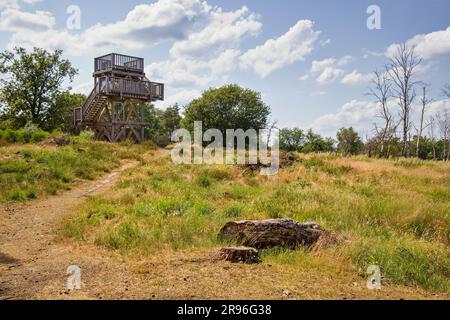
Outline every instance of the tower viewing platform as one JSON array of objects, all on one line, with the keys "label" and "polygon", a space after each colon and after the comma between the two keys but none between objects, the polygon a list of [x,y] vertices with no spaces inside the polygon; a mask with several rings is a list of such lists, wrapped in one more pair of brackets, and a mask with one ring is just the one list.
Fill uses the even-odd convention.
[{"label": "tower viewing platform", "polygon": [[80,130],[87,128],[92,129],[96,134],[96,139],[102,139],[114,142],[133,137],[138,141],[143,141],[145,129],[144,114],[144,104],[164,99],[164,84],[150,81],[146,76],[144,70],[144,59],[115,53],[111,53],[94,59],[94,88],[82,106],[74,110],[74,124]]}]

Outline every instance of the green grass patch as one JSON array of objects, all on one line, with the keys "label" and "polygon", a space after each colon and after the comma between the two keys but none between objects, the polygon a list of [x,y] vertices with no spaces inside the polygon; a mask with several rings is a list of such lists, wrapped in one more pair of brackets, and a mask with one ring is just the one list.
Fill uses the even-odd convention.
[{"label": "green grass patch", "polygon": [[119,165],[122,159],[132,159],[141,160],[140,156],[145,150],[144,146],[124,146],[99,142],[76,140],[67,146],[55,148],[43,148],[31,145],[22,146],[14,145],[0,148],[0,202],[14,202],[37,198],[43,195],[54,195],[60,190],[68,189],[76,180],[92,179],[111,170]]}]

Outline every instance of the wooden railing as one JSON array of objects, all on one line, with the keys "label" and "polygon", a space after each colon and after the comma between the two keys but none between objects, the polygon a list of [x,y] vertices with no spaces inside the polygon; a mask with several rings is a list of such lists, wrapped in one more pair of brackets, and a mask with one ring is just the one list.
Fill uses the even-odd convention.
[{"label": "wooden railing", "polygon": [[154,100],[164,100],[164,84],[155,82],[149,82],[151,83],[151,87],[152,97]]},{"label": "wooden railing", "polygon": [[113,54],[106,55],[95,59],[95,72],[106,70],[113,68],[118,69],[135,71],[140,72],[144,72],[144,59],[142,58],[135,57],[118,54],[112,53]]},{"label": "wooden railing", "polygon": [[106,86],[105,90],[107,94],[128,95],[137,96],[150,97],[151,93],[149,85],[146,81],[142,81],[113,77],[106,77]]},{"label": "wooden railing", "polygon": [[164,84],[159,83],[151,82],[147,80],[135,80],[116,77],[103,77],[99,78],[96,90],[98,94],[99,93],[103,93],[107,95],[116,95],[125,97],[128,96],[152,100],[164,100]]}]

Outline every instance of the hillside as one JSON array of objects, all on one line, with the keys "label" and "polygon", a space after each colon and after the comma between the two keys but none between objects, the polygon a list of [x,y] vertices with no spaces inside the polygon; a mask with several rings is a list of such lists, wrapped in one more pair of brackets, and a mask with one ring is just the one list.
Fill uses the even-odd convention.
[{"label": "hillside", "polygon": [[[41,249],[62,259],[53,259],[39,288],[20,293],[30,297],[60,297],[65,269],[69,263],[78,263],[83,270],[84,289],[67,297],[110,298],[137,298],[164,299],[168,298],[283,299],[436,298],[448,298],[449,289],[450,173],[450,163],[413,160],[384,160],[361,157],[346,158],[333,154],[298,155],[298,160],[286,167],[275,177],[263,177],[243,167],[173,165],[167,153],[141,148],[137,157],[137,146],[120,146],[89,142],[84,153],[97,152],[96,173],[118,166],[120,159],[139,159],[137,166],[124,171],[107,187],[108,191],[95,193],[73,206],[64,207],[60,215],[53,220],[52,240]],[[290,218],[301,222],[314,221],[348,239],[346,243],[315,251],[301,250],[294,251],[275,249],[261,251],[263,264],[247,266],[212,261],[211,256],[223,245],[217,239],[217,232],[228,220]],[[1,167],[9,166],[8,175],[23,175],[19,169],[30,163],[43,164],[33,155],[27,157],[28,152],[69,153],[76,145],[44,151],[34,147],[14,147],[3,154]],[[366,269],[371,263],[382,267],[383,290],[371,291],[366,288]],[[44,170],[44,177],[33,174],[24,175],[27,186],[38,186],[56,178],[45,175],[50,171]],[[81,182],[75,173],[75,179],[57,180],[61,189],[76,188]],[[24,204],[3,206],[23,210],[32,205],[39,209],[39,199]],[[31,265],[44,266],[46,258],[38,254]],[[3,183],[2,194],[8,195],[15,186]],[[37,192],[36,197],[46,197],[48,192]],[[10,150],[14,150],[12,158],[5,159]],[[65,161],[66,170],[70,169],[70,162]],[[110,147],[118,154],[112,157]],[[31,165],[33,172],[38,166]],[[62,197],[64,193],[50,198]]]}]

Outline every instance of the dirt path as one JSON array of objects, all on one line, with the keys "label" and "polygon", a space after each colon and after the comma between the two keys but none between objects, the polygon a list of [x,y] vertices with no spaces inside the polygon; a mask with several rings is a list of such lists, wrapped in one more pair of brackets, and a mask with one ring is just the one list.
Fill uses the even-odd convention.
[{"label": "dirt path", "polygon": [[[69,265],[86,262],[84,256],[81,261],[75,247],[66,246],[55,241],[54,228],[62,219],[72,212],[74,208],[85,200],[87,196],[103,192],[114,185],[122,171],[137,166],[139,162],[128,162],[109,174],[95,181],[85,182],[71,190],[60,195],[41,200],[34,201],[25,205],[10,205],[0,206],[0,299],[33,298],[43,288],[40,284],[56,278],[63,280],[66,276],[65,271]],[[96,257],[95,261],[90,262],[89,266],[104,262],[100,257]],[[60,288],[64,291],[64,280]]]}]

